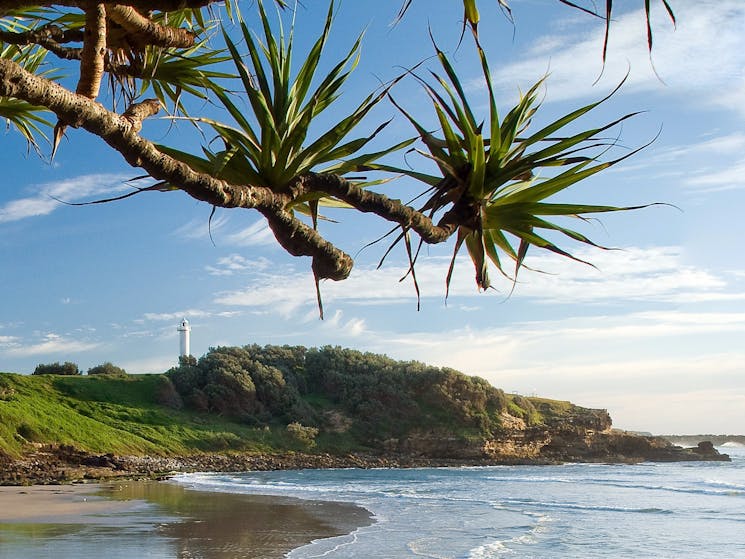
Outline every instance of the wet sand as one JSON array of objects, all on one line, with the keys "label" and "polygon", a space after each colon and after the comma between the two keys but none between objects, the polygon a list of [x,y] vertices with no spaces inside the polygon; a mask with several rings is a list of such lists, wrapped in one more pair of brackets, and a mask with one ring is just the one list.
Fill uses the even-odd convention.
[{"label": "wet sand", "polygon": [[72,486],[0,487],[0,559],[45,558],[65,559],[103,553],[109,559],[140,557],[157,558],[196,557],[207,559],[231,559],[235,558],[270,559],[284,557],[287,552],[317,539],[346,534],[372,522],[367,511],[355,505],[262,496],[227,494],[193,491],[174,484],[153,482],[118,482],[105,484]]}]

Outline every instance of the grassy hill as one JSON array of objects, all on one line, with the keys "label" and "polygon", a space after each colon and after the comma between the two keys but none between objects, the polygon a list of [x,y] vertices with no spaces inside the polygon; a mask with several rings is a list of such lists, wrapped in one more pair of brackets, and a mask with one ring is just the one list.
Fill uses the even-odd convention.
[{"label": "grassy hill", "polygon": [[414,362],[398,362],[383,356],[334,347],[308,349],[298,346],[245,346],[241,348],[215,348],[199,360],[186,360],[179,366],[161,375],[79,376],[0,374],[0,453],[16,457],[40,444],[67,444],[88,452],[140,455],[183,455],[214,451],[275,452],[290,450],[311,450],[335,453],[386,449],[387,443],[422,433],[473,441],[486,440],[517,424],[527,426],[559,421],[584,411],[570,403],[508,395],[479,378]]},{"label": "grassy hill", "polygon": [[216,415],[177,410],[158,404],[155,397],[158,384],[163,375],[130,375],[120,378],[100,376],[29,376],[0,373],[0,450],[12,456],[20,455],[32,443],[68,444],[90,452],[144,455],[166,455],[230,449],[263,451],[283,446],[283,430],[252,427]]}]

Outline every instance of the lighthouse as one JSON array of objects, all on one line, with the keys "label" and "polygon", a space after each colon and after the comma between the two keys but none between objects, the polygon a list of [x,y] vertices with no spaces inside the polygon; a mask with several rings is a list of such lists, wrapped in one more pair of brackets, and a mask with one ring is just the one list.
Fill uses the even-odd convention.
[{"label": "lighthouse", "polygon": [[184,317],[177,328],[178,333],[179,331],[180,345],[180,357],[186,357],[190,356],[190,333],[191,329],[189,321]]}]

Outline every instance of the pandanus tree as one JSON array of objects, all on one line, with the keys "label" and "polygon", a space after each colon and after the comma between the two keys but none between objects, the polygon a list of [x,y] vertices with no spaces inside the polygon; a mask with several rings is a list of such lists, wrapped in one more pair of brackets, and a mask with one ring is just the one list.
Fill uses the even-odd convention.
[{"label": "pandanus tree", "polygon": [[[567,226],[564,217],[585,219],[585,215],[633,208],[552,201],[565,189],[614,165],[635,152],[610,157],[614,143],[608,131],[633,115],[627,115],[577,131],[577,124],[608,97],[582,107],[539,127],[533,124],[540,109],[540,82],[524,93],[513,107],[501,111],[491,83],[488,59],[479,39],[479,14],[475,0],[463,0],[462,40],[468,41],[481,65],[487,95],[486,114],[478,115],[453,62],[432,37],[433,58],[382,85],[344,115],[334,108],[334,122],[327,124],[330,110],[351,79],[360,54],[361,37],[328,68],[325,49],[332,32],[335,3],[330,0],[323,28],[307,52],[296,53],[293,26],[284,31],[261,0],[243,14],[234,0],[127,0],[119,4],[84,0],[55,0],[41,4],[0,0],[0,115],[40,153],[48,136],[52,157],[68,127],[82,128],[100,138],[153,181],[125,196],[147,191],[181,191],[214,207],[254,209],[263,215],[280,245],[293,256],[310,256],[315,280],[348,278],[354,260],[318,231],[322,207],[332,206],[376,215],[392,225],[386,236],[392,247],[403,245],[416,286],[415,264],[421,245],[453,241],[453,261],[445,279],[449,286],[456,257],[464,247],[474,265],[477,287],[489,288],[489,266],[515,279],[531,245],[574,259],[556,238],[593,245],[592,240]],[[142,123],[165,107],[173,117],[195,123],[195,145],[204,137],[202,149],[186,151],[147,140]],[[391,103],[413,131],[409,137],[389,139],[385,121],[365,134],[360,125],[380,103]],[[438,124],[432,130],[395,93],[399,81],[417,80]],[[375,186],[401,175],[421,185],[421,195],[409,204],[383,194]],[[605,12],[595,13],[593,4],[558,1],[605,20],[606,38],[612,22],[612,0],[606,0]],[[221,117],[193,114],[189,98],[208,99],[222,108]],[[413,0],[407,0],[391,18],[406,17]],[[424,163],[419,167],[409,165],[411,152]],[[289,9],[284,0],[274,0],[279,12]],[[213,33],[221,19],[235,22]],[[213,137],[200,136],[197,127],[210,129]],[[76,75],[73,83],[54,67]],[[510,17],[508,2],[496,3]],[[106,96],[100,93],[103,80],[109,81]],[[659,0],[674,20],[667,0]],[[648,24],[647,33],[650,49],[653,35]],[[110,109],[97,101],[108,97]],[[650,1],[644,2],[649,21]]]}]

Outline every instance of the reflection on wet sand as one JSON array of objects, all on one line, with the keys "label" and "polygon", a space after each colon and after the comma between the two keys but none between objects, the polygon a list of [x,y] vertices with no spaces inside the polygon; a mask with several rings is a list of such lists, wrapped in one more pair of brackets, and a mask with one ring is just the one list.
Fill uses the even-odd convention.
[{"label": "reflection on wet sand", "polygon": [[158,532],[172,541],[178,557],[221,559],[248,557],[256,559],[282,557],[290,550],[316,539],[345,534],[371,522],[369,512],[353,505],[273,497],[201,492],[166,483],[133,483],[112,485],[101,494],[115,500],[143,500],[156,504],[162,513],[180,518],[178,522],[169,522],[161,525]]},{"label": "reflection on wet sand", "polygon": [[[94,494],[104,498],[111,506],[92,510],[81,506],[76,516],[71,513],[48,518],[0,523],[0,559],[36,558],[71,559],[104,553],[110,559],[145,557],[153,559],[236,559],[240,558],[271,559],[283,557],[287,552],[317,539],[346,534],[371,522],[369,512],[353,505],[273,497],[192,491],[176,484],[152,482],[118,482],[100,486]],[[79,494],[61,492],[56,498],[70,501],[59,505],[81,504]],[[35,494],[31,490],[27,496],[30,504]],[[88,494],[93,501],[98,498]]]}]

